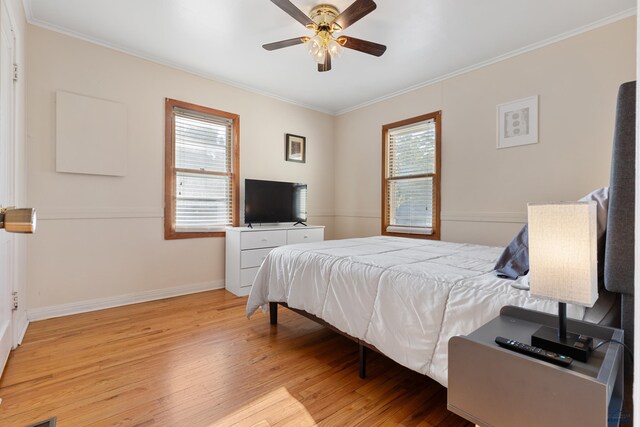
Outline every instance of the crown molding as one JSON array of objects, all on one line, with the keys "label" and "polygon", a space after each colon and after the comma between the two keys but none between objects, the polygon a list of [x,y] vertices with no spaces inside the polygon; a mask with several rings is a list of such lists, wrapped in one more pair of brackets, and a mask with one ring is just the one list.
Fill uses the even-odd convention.
[{"label": "crown molding", "polygon": [[[106,48],[164,66],[196,76],[202,78],[220,83],[248,92],[263,96],[300,107],[315,111],[335,117],[336,112],[296,101],[231,80],[223,78],[214,74],[201,72],[191,68],[182,66],[177,63],[156,57],[135,49],[130,49],[95,38],[55,25],[45,22],[31,16],[27,18],[28,23],[35,26]],[[25,13],[27,13],[27,4],[30,0],[25,0]]]},{"label": "crown molding", "polygon": [[27,22],[31,22],[33,18],[33,14],[31,4],[31,0],[22,0],[24,11]]},{"label": "crown molding", "polygon": [[75,32],[34,18],[31,6],[31,0],[23,0],[26,18],[28,23],[39,27],[75,38],[168,67],[203,78],[225,84],[245,91],[332,116],[339,116],[416,90],[467,73],[561,41],[616,22],[637,14],[637,8],[634,7],[575,29],[546,39],[492,58],[451,72],[365,102],[339,110],[330,110],[296,101],[231,80],[209,73],[205,73],[132,49],[127,48]]},{"label": "crown molding", "polygon": [[449,79],[454,77],[474,71],[514,57],[561,41],[593,30],[616,22],[629,17],[636,15],[637,11],[637,7],[634,7],[578,28],[529,45],[478,63],[454,71],[443,75],[406,88],[359,104],[348,108],[336,111],[333,115],[338,116],[396,97]]}]

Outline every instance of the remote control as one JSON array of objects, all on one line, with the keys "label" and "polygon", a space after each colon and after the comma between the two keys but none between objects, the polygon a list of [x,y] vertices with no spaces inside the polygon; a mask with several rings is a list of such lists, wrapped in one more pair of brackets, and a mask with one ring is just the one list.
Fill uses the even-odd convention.
[{"label": "remote control", "polygon": [[554,352],[549,351],[536,347],[531,346],[517,341],[498,336],[495,338],[495,342],[502,347],[551,363],[565,367],[569,366],[573,360],[571,357],[560,355]]}]

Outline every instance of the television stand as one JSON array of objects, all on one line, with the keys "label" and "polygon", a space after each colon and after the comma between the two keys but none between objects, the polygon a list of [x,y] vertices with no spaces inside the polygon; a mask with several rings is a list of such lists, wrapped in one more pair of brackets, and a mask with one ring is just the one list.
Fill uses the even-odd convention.
[{"label": "television stand", "polygon": [[[296,225],[300,224],[306,227],[307,225],[306,223],[299,221],[293,224],[294,228]],[[246,223],[246,227],[250,229],[253,229],[252,223],[248,223],[247,225]]]},{"label": "television stand", "polygon": [[247,226],[239,227],[226,227],[225,280],[225,288],[236,295],[241,296],[248,295],[260,266],[271,250],[277,247],[295,244],[321,242],[324,238],[324,227],[311,224],[302,228],[300,226],[294,227],[290,223],[286,225],[276,225],[268,226],[256,224],[252,229]]}]

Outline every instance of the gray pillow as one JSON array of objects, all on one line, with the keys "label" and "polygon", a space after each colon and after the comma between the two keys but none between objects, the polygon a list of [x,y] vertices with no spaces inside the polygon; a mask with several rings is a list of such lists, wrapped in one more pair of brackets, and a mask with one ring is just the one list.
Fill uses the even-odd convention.
[{"label": "gray pillow", "polygon": [[[495,268],[497,276],[503,278],[516,279],[521,276],[528,274],[529,268],[528,235],[528,225],[525,225],[515,237],[503,252],[497,262]],[[604,267],[604,248],[608,210],[608,188],[601,188],[593,191],[578,201],[595,201],[597,206],[597,232],[598,246],[597,250],[598,256],[598,274],[599,278],[603,277]],[[519,289],[524,289],[528,286],[528,281],[524,281],[522,285],[514,283],[513,286]]]},{"label": "gray pillow", "polygon": [[527,274],[529,270],[528,234],[528,225],[525,225],[505,249],[499,258],[494,268],[498,276],[503,278],[516,279],[520,276]]}]

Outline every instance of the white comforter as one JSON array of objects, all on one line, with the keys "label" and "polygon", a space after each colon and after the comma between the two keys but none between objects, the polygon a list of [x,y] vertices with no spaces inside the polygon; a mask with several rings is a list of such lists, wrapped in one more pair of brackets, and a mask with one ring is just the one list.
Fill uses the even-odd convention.
[{"label": "white comforter", "polygon": [[[300,309],[319,317],[344,332],[371,344],[396,362],[432,378],[446,386],[448,341],[454,335],[467,334],[498,315],[500,308],[506,305],[514,305],[551,313],[557,312],[557,303],[531,296],[529,292],[516,289],[511,286],[512,281],[496,277],[492,269],[503,248],[393,237],[372,237],[285,246],[274,249],[267,257],[258,272],[247,303],[247,315],[251,316],[260,306],[266,311],[269,302],[286,302],[290,307]],[[567,310],[570,317],[582,318],[585,309],[568,304]]]}]

